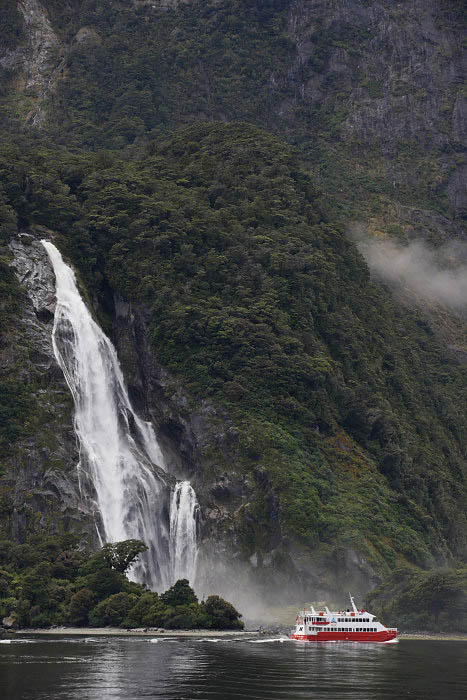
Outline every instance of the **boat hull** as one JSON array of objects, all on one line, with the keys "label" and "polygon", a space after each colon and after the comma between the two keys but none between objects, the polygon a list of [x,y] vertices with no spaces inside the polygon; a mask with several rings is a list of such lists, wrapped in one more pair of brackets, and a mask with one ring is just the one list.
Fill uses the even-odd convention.
[{"label": "boat hull", "polygon": [[303,634],[291,634],[290,639],[294,640],[312,642],[330,642],[334,641],[355,642],[362,642],[367,643],[371,642],[382,643],[390,641],[397,637],[397,630],[383,630],[376,632],[333,632],[321,631],[316,634],[311,635]]}]

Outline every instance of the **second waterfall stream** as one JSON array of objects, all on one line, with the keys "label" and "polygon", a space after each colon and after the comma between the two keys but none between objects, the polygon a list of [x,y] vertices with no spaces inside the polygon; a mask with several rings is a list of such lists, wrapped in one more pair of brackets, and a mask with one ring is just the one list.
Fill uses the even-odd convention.
[{"label": "second waterfall stream", "polygon": [[80,450],[79,474],[81,489],[95,499],[97,530],[101,542],[113,542],[126,539],[141,539],[149,548],[131,572],[131,577],[157,591],[165,590],[179,578],[188,578],[193,586],[196,571],[197,545],[197,517],[198,507],[196,495],[188,481],[177,482],[172,493],[170,483],[174,481],[167,475],[163,456],[151,423],[142,420],[133,410],[115,348],[92,317],[78,290],[74,272],[64,261],[58,249],[50,241],[42,240],[56,276],[56,304],[52,339],[55,356],[63,372],[73,397],[75,411],[74,422]]}]

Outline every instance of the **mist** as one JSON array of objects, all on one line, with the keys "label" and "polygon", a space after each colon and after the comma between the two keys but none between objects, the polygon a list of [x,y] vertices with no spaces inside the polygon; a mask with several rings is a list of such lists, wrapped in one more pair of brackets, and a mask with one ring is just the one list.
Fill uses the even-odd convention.
[{"label": "mist", "polygon": [[467,309],[467,243],[453,242],[436,248],[430,247],[423,242],[416,241],[406,245],[390,240],[378,240],[366,238],[357,242],[360,251],[364,256],[371,271],[381,278],[399,287],[415,301],[425,300],[441,304],[459,313]]}]

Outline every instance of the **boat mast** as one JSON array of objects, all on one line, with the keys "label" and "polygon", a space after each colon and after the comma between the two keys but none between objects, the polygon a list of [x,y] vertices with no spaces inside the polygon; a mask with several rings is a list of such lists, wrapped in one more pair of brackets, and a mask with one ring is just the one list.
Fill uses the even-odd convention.
[{"label": "boat mast", "polygon": [[353,612],[356,613],[358,612],[354,602],[354,599],[350,592],[349,593],[350,601],[352,606]]}]

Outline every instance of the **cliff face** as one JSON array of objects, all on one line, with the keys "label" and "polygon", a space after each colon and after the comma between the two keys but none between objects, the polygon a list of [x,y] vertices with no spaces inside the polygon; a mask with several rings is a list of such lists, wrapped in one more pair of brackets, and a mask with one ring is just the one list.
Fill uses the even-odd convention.
[{"label": "cliff face", "polygon": [[[0,234],[7,238],[15,225],[3,221],[3,199],[16,215],[19,229],[42,224],[60,233],[60,242],[88,281],[95,308],[117,348],[135,408],[156,426],[172,474],[192,480],[202,507],[201,565],[207,586],[238,602],[229,582],[234,573],[237,586],[295,590],[339,590],[338,571],[359,590],[369,589],[382,573],[402,560],[426,566],[448,562],[463,550],[456,520],[463,483],[462,405],[450,392],[463,355],[440,351],[425,316],[405,315],[371,287],[362,262],[328,221],[337,216],[347,228],[405,240],[422,238],[437,243],[464,236],[458,216],[465,207],[464,179],[465,103],[462,91],[461,4],[455,1],[315,0],[152,2],[50,2],[5,0],[8,33],[0,41],[0,101],[5,138],[17,132],[37,147],[31,167],[22,161],[12,179],[4,163],[0,191]],[[17,305],[4,334],[1,367],[8,391],[19,396],[18,420],[3,461],[4,532],[18,539],[36,525],[79,530],[92,539],[92,514],[78,490],[71,398],[52,352],[53,274],[38,240],[24,235],[9,244],[19,286]],[[249,134],[250,142],[229,162],[251,127],[238,125],[220,135],[181,131],[172,144],[163,140],[178,126],[211,120],[254,122],[294,144],[298,155],[293,163],[268,135]],[[227,337],[232,347],[244,331],[260,359],[221,357]],[[441,309],[445,337],[461,338],[460,324]],[[266,409],[254,395],[269,382],[263,393],[274,407]],[[169,330],[158,346],[154,339],[162,319]],[[307,181],[301,169],[312,172],[321,194]],[[251,366],[252,385],[238,377]],[[194,347],[192,356],[182,347],[185,336]],[[160,358],[162,341],[173,350]],[[436,486],[442,472],[446,496]],[[283,414],[271,418],[276,402]],[[45,150],[59,145],[56,158]]]},{"label": "cliff face", "polygon": [[[249,502],[256,497],[257,486],[235,464],[239,461],[237,432],[229,417],[208,400],[195,408],[180,383],[172,379],[158,362],[147,340],[148,314],[144,308],[135,308],[116,295],[114,302],[113,338],[125,373],[132,402],[138,412],[154,424],[170,472],[178,478],[189,478],[197,493],[201,508],[201,532],[198,587],[203,591],[220,591],[241,602],[247,610],[259,610],[256,595],[278,596],[280,582],[288,584],[291,596],[301,590],[302,582],[286,551],[281,532],[278,503],[266,474],[261,477],[267,505],[265,520],[270,522],[271,536],[262,551],[247,558],[242,535]],[[56,361],[52,345],[53,316],[55,307],[55,278],[47,255],[38,238],[51,232],[37,231],[33,234],[24,232],[10,241],[11,263],[23,293],[14,324],[3,338],[1,377],[12,376],[26,387],[25,397],[28,405],[21,432],[4,458],[1,485],[3,503],[1,533],[20,542],[39,528],[49,532],[76,531],[91,547],[95,542],[95,519],[100,517],[93,510],[92,495],[81,492],[79,482],[79,455],[73,425],[72,399],[61,370]],[[252,592],[248,601],[239,597],[239,581]],[[275,580],[268,583],[267,572],[274,573]],[[282,551],[281,557],[275,562],[273,553]]]},{"label": "cliff face", "polygon": [[[299,110],[304,110],[308,128],[313,135],[323,138],[327,148],[339,144],[343,154],[342,166],[353,161],[367,178],[366,187],[376,194],[381,187],[388,198],[410,206],[407,196],[413,200],[444,199],[458,214],[466,208],[466,194],[464,185],[466,172],[462,154],[465,140],[466,102],[462,89],[464,62],[462,46],[463,28],[460,3],[417,0],[398,2],[344,0],[336,2],[296,0],[289,7],[287,30],[295,42],[296,54],[287,79],[292,81],[296,90],[294,97],[281,103],[277,113],[294,124]],[[418,211],[419,225],[430,228],[430,212]],[[326,185],[339,200],[339,192],[323,169]],[[407,213],[399,212],[401,222],[408,224]],[[443,229],[431,223],[432,229],[443,236]],[[397,212],[391,214],[397,220]]]},{"label": "cliff face", "polygon": [[4,106],[31,127],[41,127],[46,117],[46,101],[54,91],[56,83],[63,75],[63,47],[50,22],[46,7],[37,0],[22,0],[17,3],[6,1],[4,11],[11,13],[16,19],[18,29],[12,41],[4,44],[0,57],[0,67],[3,71],[3,79],[8,84],[12,100]]},{"label": "cliff face", "polygon": [[[126,6],[108,0],[96,9],[86,3],[41,5],[40,0],[25,0],[16,5],[23,18],[23,35],[13,47],[4,48],[0,63],[6,71],[7,110],[25,120],[52,131],[58,140],[67,132],[72,140],[94,146],[124,146],[152,130],[200,119],[242,120],[268,125],[302,147],[337,205],[368,219],[369,231],[396,224],[409,235],[420,230],[433,239],[458,233],[452,218],[465,209],[465,97],[462,90],[463,61],[462,46],[463,32],[462,3],[452,0],[441,4],[433,0],[406,0],[399,2],[344,0],[330,3],[323,0],[275,0],[264,7],[258,2],[133,3]],[[441,226],[431,215],[433,201],[447,210]]]},{"label": "cliff face", "polygon": [[88,509],[80,496],[76,467],[79,460],[72,420],[72,400],[61,370],[55,360],[52,344],[52,335],[55,292],[55,278],[44,249],[34,237],[25,232],[11,242],[12,264],[19,281],[22,294],[15,321],[3,336],[0,375],[7,380],[6,386],[18,399],[18,393],[23,393],[21,405],[22,413],[18,417],[19,429],[11,449],[3,454],[2,492],[7,504],[7,512],[2,520],[3,534],[23,542],[26,533],[32,533],[39,528],[59,532],[65,529],[90,534],[92,526]]},{"label": "cliff face", "polygon": [[[150,315],[145,306],[130,304],[115,294],[112,334],[125,375],[132,402],[139,413],[154,424],[170,472],[178,478],[189,478],[197,493],[201,509],[201,521],[198,586],[203,592],[215,590],[229,596],[250,614],[258,614],[270,602],[300,597],[312,586],[321,596],[330,589],[339,590],[338,580],[328,575],[326,564],[310,561],[307,550],[282,533],[280,504],[264,463],[246,469],[237,427],[227,413],[211,400],[196,403],[184,389],[182,383],[170,376],[160,363],[149,342]],[[1,376],[12,376],[26,386],[27,410],[21,432],[3,461],[2,494],[9,510],[2,518],[2,533],[19,541],[39,528],[52,532],[74,531],[92,545],[95,541],[95,514],[89,494],[80,492],[76,437],[74,433],[72,400],[61,370],[56,362],[52,346],[53,315],[55,306],[55,278],[47,256],[38,238],[51,232],[21,233],[10,242],[11,263],[23,292],[15,323],[4,337]],[[378,577],[371,564],[349,546],[341,563],[356,588],[366,590]]]}]

